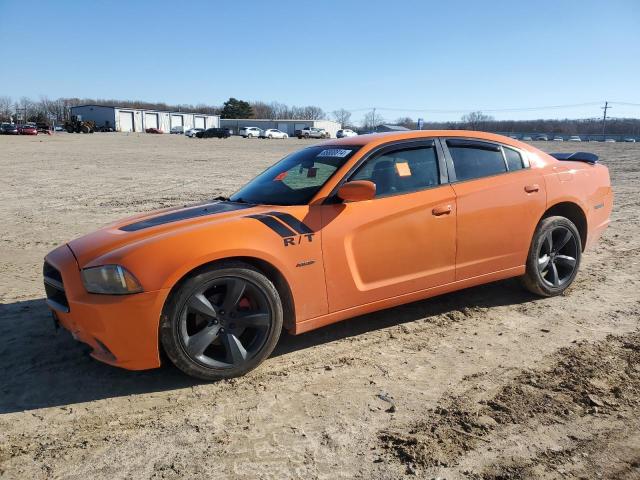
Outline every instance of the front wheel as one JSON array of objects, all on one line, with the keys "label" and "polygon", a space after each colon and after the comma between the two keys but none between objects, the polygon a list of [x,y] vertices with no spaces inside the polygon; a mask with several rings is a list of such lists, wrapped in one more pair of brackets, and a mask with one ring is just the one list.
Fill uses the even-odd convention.
[{"label": "front wheel", "polygon": [[282,304],[278,293],[272,282],[260,272],[249,265],[237,262],[229,262],[208,269],[188,279],[172,297],[165,308],[160,325],[160,338],[166,354],[177,367],[189,375],[206,380],[214,380],[239,376],[244,374],[256,367],[273,352],[282,328],[283,318]]},{"label": "front wheel", "polygon": [[576,227],[569,219],[559,216],[551,216],[543,219],[536,228],[527,260],[526,272],[522,279],[523,285],[530,291],[538,295],[548,297],[562,294],[573,282],[578,271],[581,259],[582,245],[580,235]]}]

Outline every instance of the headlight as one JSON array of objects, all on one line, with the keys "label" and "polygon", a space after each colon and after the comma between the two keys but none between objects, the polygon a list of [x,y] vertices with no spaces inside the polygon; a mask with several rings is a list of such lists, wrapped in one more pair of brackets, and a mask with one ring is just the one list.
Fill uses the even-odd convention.
[{"label": "headlight", "polygon": [[124,268],[118,265],[105,265],[102,266],[86,268],[81,271],[82,279],[86,290],[90,293],[119,295],[126,294],[130,294],[142,292],[142,288],[138,280],[128,271]]}]

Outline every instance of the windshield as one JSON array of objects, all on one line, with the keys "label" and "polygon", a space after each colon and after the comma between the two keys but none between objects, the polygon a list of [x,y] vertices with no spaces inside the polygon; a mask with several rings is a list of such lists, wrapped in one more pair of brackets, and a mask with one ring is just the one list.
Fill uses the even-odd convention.
[{"label": "windshield", "polygon": [[329,179],[360,147],[333,147],[313,146],[293,153],[271,167],[255,178],[236,193],[230,197],[231,201],[259,204],[278,205],[300,205],[307,204]]}]

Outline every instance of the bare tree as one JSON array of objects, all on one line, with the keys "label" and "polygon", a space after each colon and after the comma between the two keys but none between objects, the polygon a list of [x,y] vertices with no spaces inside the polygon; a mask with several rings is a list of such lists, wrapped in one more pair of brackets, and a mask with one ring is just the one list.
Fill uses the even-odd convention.
[{"label": "bare tree", "polygon": [[469,112],[469,114],[462,115],[461,122],[468,125],[471,130],[478,130],[482,129],[486,126],[487,122],[490,122],[494,120],[492,116],[484,114],[480,111]]},{"label": "bare tree", "polygon": [[22,122],[27,122],[29,118],[33,115],[35,109],[33,101],[27,97],[22,96],[15,104],[15,108],[17,121]]},{"label": "bare tree", "polygon": [[402,126],[409,129],[416,129],[416,123],[412,118],[408,117],[401,117],[396,120],[395,124],[398,125]]},{"label": "bare tree", "polygon": [[274,118],[272,105],[265,102],[259,101],[250,102],[254,115],[254,118],[261,119],[270,119]]},{"label": "bare tree", "polygon": [[307,106],[302,108],[302,119],[309,120],[317,120],[325,118],[325,113],[322,108],[315,106]]},{"label": "bare tree", "polygon": [[13,113],[12,102],[11,97],[7,96],[0,96],[0,121],[10,121]]},{"label": "bare tree", "polygon": [[272,118],[281,120],[282,119],[290,119],[294,117],[292,117],[290,108],[285,104],[277,102],[271,102],[270,106],[272,110]]},{"label": "bare tree", "polygon": [[332,111],[332,115],[336,122],[340,123],[342,127],[346,127],[349,124],[351,116],[351,112],[343,108],[340,108],[342,109]]},{"label": "bare tree", "polygon": [[381,115],[377,114],[375,110],[373,110],[364,115],[362,124],[365,129],[371,131],[375,130],[377,126],[381,124],[385,121]]}]

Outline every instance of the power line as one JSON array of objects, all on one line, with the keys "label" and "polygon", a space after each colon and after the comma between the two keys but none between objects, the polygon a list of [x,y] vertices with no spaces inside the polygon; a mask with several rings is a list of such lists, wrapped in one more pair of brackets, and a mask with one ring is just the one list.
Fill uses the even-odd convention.
[{"label": "power line", "polygon": [[[376,110],[383,111],[400,111],[426,113],[467,113],[473,111],[479,111],[491,113],[505,112],[530,111],[560,109],[600,105],[602,102],[588,102],[586,103],[556,105],[533,107],[515,107],[496,109],[487,109],[479,108],[459,110],[460,109],[423,109],[407,108],[385,107],[376,107]],[[345,109],[351,112],[371,111],[372,107],[366,108]],[[636,104],[627,104],[631,106]],[[618,102],[609,102],[612,103],[620,103]]]}]

